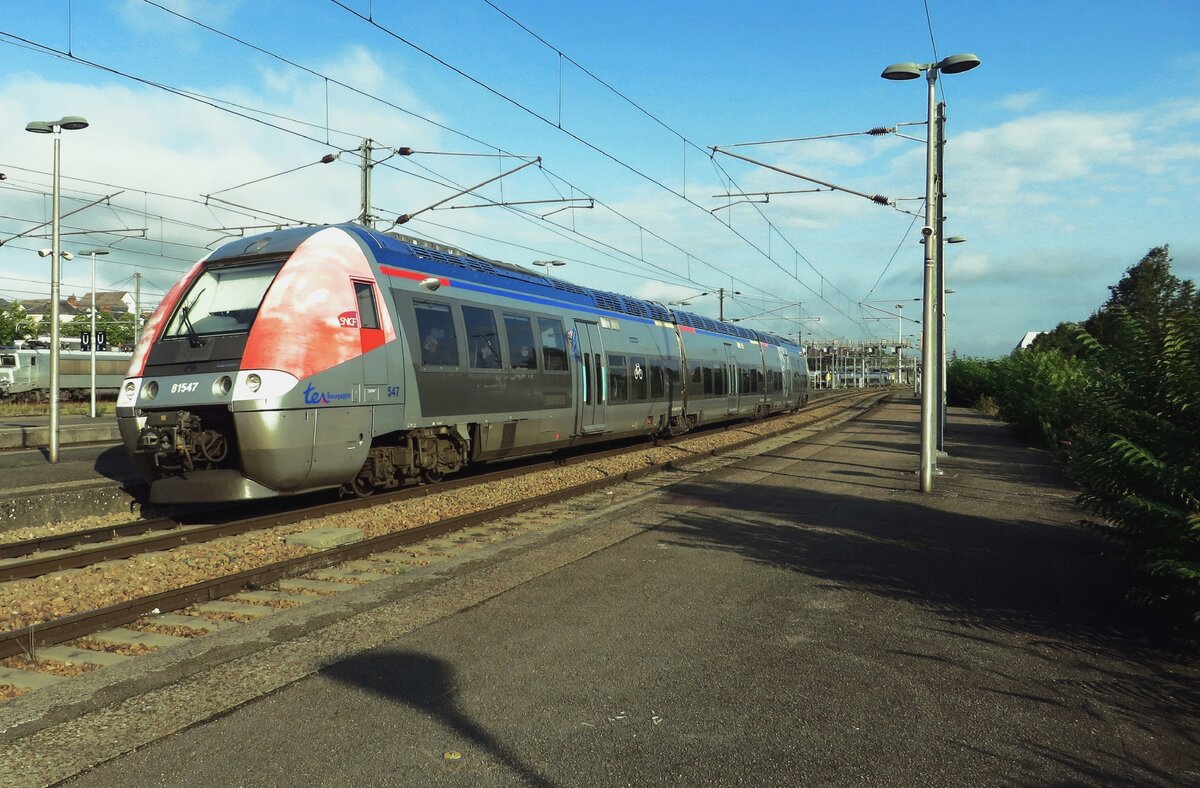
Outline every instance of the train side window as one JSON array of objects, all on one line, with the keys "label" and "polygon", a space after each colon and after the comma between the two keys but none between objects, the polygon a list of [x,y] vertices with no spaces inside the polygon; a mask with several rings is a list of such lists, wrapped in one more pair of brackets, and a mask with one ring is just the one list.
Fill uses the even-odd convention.
[{"label": "train side window", "polygon": [[371,283],[354,281],[354,284],[360,327],[367,329],[380,329],[380,324],[374,294],[374,289]]},{"label": "train side window", "polygon": [[509,354],[510,367],[514,369],[527,369],[536,370],[538,366],[531,323],[529,317],[507,314],[503,314]]},{"label": "train side window", "polygon": [[593,386],[591,380],[590,353],[584,353],[582,365],[583,375],[583,395],[582,400],[585,405],[590,405],[592,401],[592,392]]},{"label": "train side window", "polygon": [[713,383],[713,389],[711,393],[719,395],[730,393],[726,386],[726,375],[724,365],[714,367],[712,371]]},{"label": "train side window", "polygon": [[648,371],[645,357],[630,357],[629,361],[630,365],[629,373],[630,387],[630,400],[643,400],[647,399],[647,381]]},{"label": "train side window", "polygon": [[714,394],[713,369],[707,366],[702,368],[703,378],[703,394]]},{"label": "train side window", "polygon": [[414,311],[421,343],[421,357],[423,366],[458,366],[458,343],[452,315],[448,305],[423,302],[414,302]]},{"label": "train side window", "polygon": [[567,371],[567,357],[565,337],[561,321],[557,319],[538,318],[538,327],[541,341],[543,357],[543,368],[548,371]]},{"label": "train side window", "polygon": [[593,358],[594,364],[594,372],[593,377],[596,387],[596,403],[599,405],[607,402],[607,390],[605,380],[605,374],[603,362],[603,357],[601,353],[596,353]]},{"label": "train side window", "polygon": [[488,369],[501,369],[500,344],[494,314],[491,310],[463,305],[462,310],[467,335],[469,366],[473,368]]},{"label": "train side window", "polygon": [[623,402],[628,400],[628,376],[625,357],[620,355],[608,354],[609,382],[608,402]]},{"label": "train side window", "polygon": [[15,354],[4,354],[0,356],[0,367],[16,367],[17,365]]},{"label": "train side window", "polygon": [[663,369],[660,363],[655,359],[650,365],[649,369],[650,385],[650,397],[656,400],[664,398],[663,373]]}]

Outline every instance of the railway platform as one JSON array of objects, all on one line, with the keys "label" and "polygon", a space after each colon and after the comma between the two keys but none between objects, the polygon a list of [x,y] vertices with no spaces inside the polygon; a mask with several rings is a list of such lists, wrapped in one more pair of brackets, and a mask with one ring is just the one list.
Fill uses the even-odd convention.
[{"label": "railway platform", "polygon": [[121,443],[115,416],[110,415],[92,419],[86,416],[65,415],[60,418],[59,463],[51,464],[48,460],[49,429],[47,416],[7,417],[0,419],[0,530],[40,525],[61,520],[75,520],[91,515],[137,512],[142,480]]},{"label": "railway platform", "polygon": [[[110,414],[93,419],[85,415],[65,415],[60,417],[59,441],[60,445],[119,442],[120,436],[116,418]],[[39,449],[49,445],[49,416],[21,416],[0,418],[0,450],[21,449]]]},{"label": "railway platform", "polygon": [[353,784],[442,785],[903,785],[1198,784],[1200,777],[1200,669],[1123,601],[1126,577],[1103,538],[1079,526],[1073,491],[1044,452],[1029,448],[990,418],[952,408],[946,434],[948,454],[931,494],[917,493],[918,402],[895,398],[835,430],[742,453],[734,464],[587,512],[553,532],[423,578],[368,588],[355,616],[310,627],[210,645],[206,664],[158,663],[144,675],[122,674],[124,700],[105,706],[103,692],[46,710],[39,726],[28,708],[15,720],[0,706],[0,774],[36,774],[29,784],[65,779],[91,763],[72,786]]}]

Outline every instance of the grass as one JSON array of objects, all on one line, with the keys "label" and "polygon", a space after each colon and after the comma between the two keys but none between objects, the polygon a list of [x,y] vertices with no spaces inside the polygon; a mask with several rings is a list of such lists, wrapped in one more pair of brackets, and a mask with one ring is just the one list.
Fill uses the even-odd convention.
[{"label": "grass", "polygon": [[[30,416],[44,416],[49,417],[49,403],[0,403],[0,418]],[[60,415],[90,415],[90,402],[61,402],[59,409]],[[97,400],[97,415],[102,416],[113,415],[115,411],[115,400]]]}]

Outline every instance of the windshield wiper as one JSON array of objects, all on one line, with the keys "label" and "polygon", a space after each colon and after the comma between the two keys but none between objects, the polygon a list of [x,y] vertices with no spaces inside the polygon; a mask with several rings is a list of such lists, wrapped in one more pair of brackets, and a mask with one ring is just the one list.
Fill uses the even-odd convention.
[{"label": "windshield wiper", "polygon": [[196,326],[192,325],[192,320],[187,318],[187,313],[191,312],[191,308],[186,306],[180,310],[180,316],[187,332],[187,344],[191,344],[193,348],[204,348],[204,339],[200,337],[199,333],[196,329]]},{"label": "windshield wiper", "polygon": [[192,300],[190,304],[184,305],[181,309],[181,322],[186,331],[190,346],[194,348],[204,347],[205,341],[196,330],[189,317],[190,310],[195,304],[203,293],[205,289],[201,289]]}]

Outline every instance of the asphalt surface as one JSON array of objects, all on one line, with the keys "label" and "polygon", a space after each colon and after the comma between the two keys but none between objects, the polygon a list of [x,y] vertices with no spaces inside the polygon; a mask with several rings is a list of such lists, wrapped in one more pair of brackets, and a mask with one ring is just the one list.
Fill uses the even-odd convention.
[{"label": "asphalt surface", "polygon": [[[356,621],[375,648],[331,650],[320,671],[299,680],[272,681],[268,657],[241,668],[261,686],[259,696],[120,757],[69,782],[79,786],[178,785],[1048,785],[1093,784],[1179,785],[1200,783],[1200,670],[1123,602],[1126,576],[1099,535],[1079,527],[1071,490],[1044,453],[1024,447],[999,424],[972,413],[952,412],[946,435],[949,452],[931,495],[916,493],[917,404],[910,399],[887,404],[840,430],[744,459],[733,468],[688,482],[522,552],[520,572],[503,556],[450,577],[416,613],[385,607]],[[127,701],[119,714],[136,715],[139,705]],[[117,726],[87,735],[119,736]]]}]

